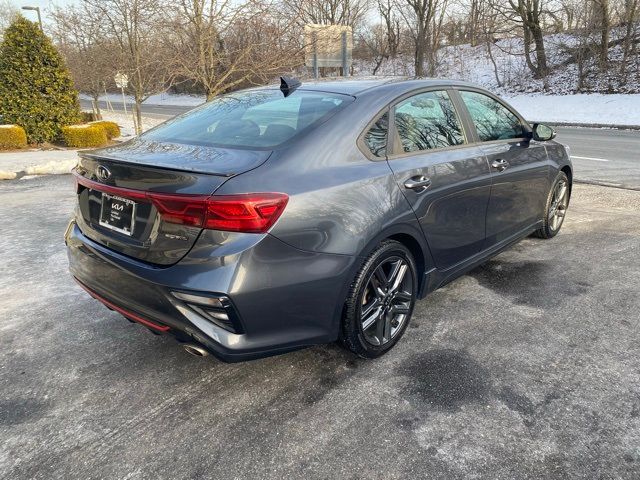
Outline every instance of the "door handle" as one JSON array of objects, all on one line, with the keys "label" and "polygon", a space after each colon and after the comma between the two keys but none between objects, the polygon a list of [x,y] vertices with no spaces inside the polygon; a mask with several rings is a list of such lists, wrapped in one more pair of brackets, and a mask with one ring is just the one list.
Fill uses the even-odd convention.
[{"label": "door handle", "polygon": [[510,166],[508,162],[506,160],[502,159],[492,160],[491,167],[495,169],[496,169],[501,172],[505,170]]},{"label": "door handle", "polygon": [[404,187],[415,191],[419,193],[427,189],[431,184],[431,180],[424,176],[414,176],[404,182]]}]

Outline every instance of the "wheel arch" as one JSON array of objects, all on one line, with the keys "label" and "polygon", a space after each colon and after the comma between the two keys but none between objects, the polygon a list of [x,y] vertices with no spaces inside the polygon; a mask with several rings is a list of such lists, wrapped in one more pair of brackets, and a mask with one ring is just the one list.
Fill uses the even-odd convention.
[{"label": "wheel arch", "polygon": [[340,293],[339,302],[337,303],[334,315],[334,323],[336,335],[338,334],[342,320],[343,309],[352,281],[360,270],[366,259],[373,250],[382,242],[386,240],[395,240],[402,244],[410,251],[414,258],[416,265],[416,275],[418,279],[418,283],[417,298],[423,298],[427,288],[427,277],[425,274],[433,268],[433,263],[429,249],[423,234],[418,225],[404,224],[393,226],[383,230],[368,242],[358,255],[351,268],[348,274],[347,280]]},{"label": "wheel arch", "polygon": [[567,176],[569,184],[569,197],[570,199],[572,189],[573,181],[573,174],[572,169],[570,165],[565,165],[559,170],[562,171]]}]

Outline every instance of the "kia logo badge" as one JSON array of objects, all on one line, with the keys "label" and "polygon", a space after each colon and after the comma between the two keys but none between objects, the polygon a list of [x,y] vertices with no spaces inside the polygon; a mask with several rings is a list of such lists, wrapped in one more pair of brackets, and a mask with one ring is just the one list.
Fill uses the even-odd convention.
[{"label": "kia logo badge", "polygon": [[109,179],[111,177],[111,173],[109,169],[103,165],[99,165],[97,168],[96,172],[97,176],[101,181],[105,181]]}]

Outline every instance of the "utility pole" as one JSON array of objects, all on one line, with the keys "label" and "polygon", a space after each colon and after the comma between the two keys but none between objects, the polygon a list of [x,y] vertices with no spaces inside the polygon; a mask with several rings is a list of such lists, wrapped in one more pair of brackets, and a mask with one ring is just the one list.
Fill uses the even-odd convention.
[{"label": "utility pole", "polygon": [[22,9],[25,10],[31,11],[35,11],[37,12],[39,27],[40,25],[40,30],[43,31],[43,29],[41,17],[40,8],[36,6],[37,7],[29,6],[23,6]]}]

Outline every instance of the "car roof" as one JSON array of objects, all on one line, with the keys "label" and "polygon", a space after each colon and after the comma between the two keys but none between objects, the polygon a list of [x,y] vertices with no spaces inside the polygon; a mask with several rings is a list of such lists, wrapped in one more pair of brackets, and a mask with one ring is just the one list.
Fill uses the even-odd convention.
[{"label": "car roof", "polygon": [[310,81],[302,80],[299,90],[306,90],[321,91],[331,93],[355,95],[381,87],[395,85],[398,92],[424,87],[457,85],[455,86],[479,87],[471,83],[457,80],[433,78],[412,77],[400,76],[388,76],[386,77],[361,77],[357,79],[345,79],[344,77],[335,79],[312,80]]}]

